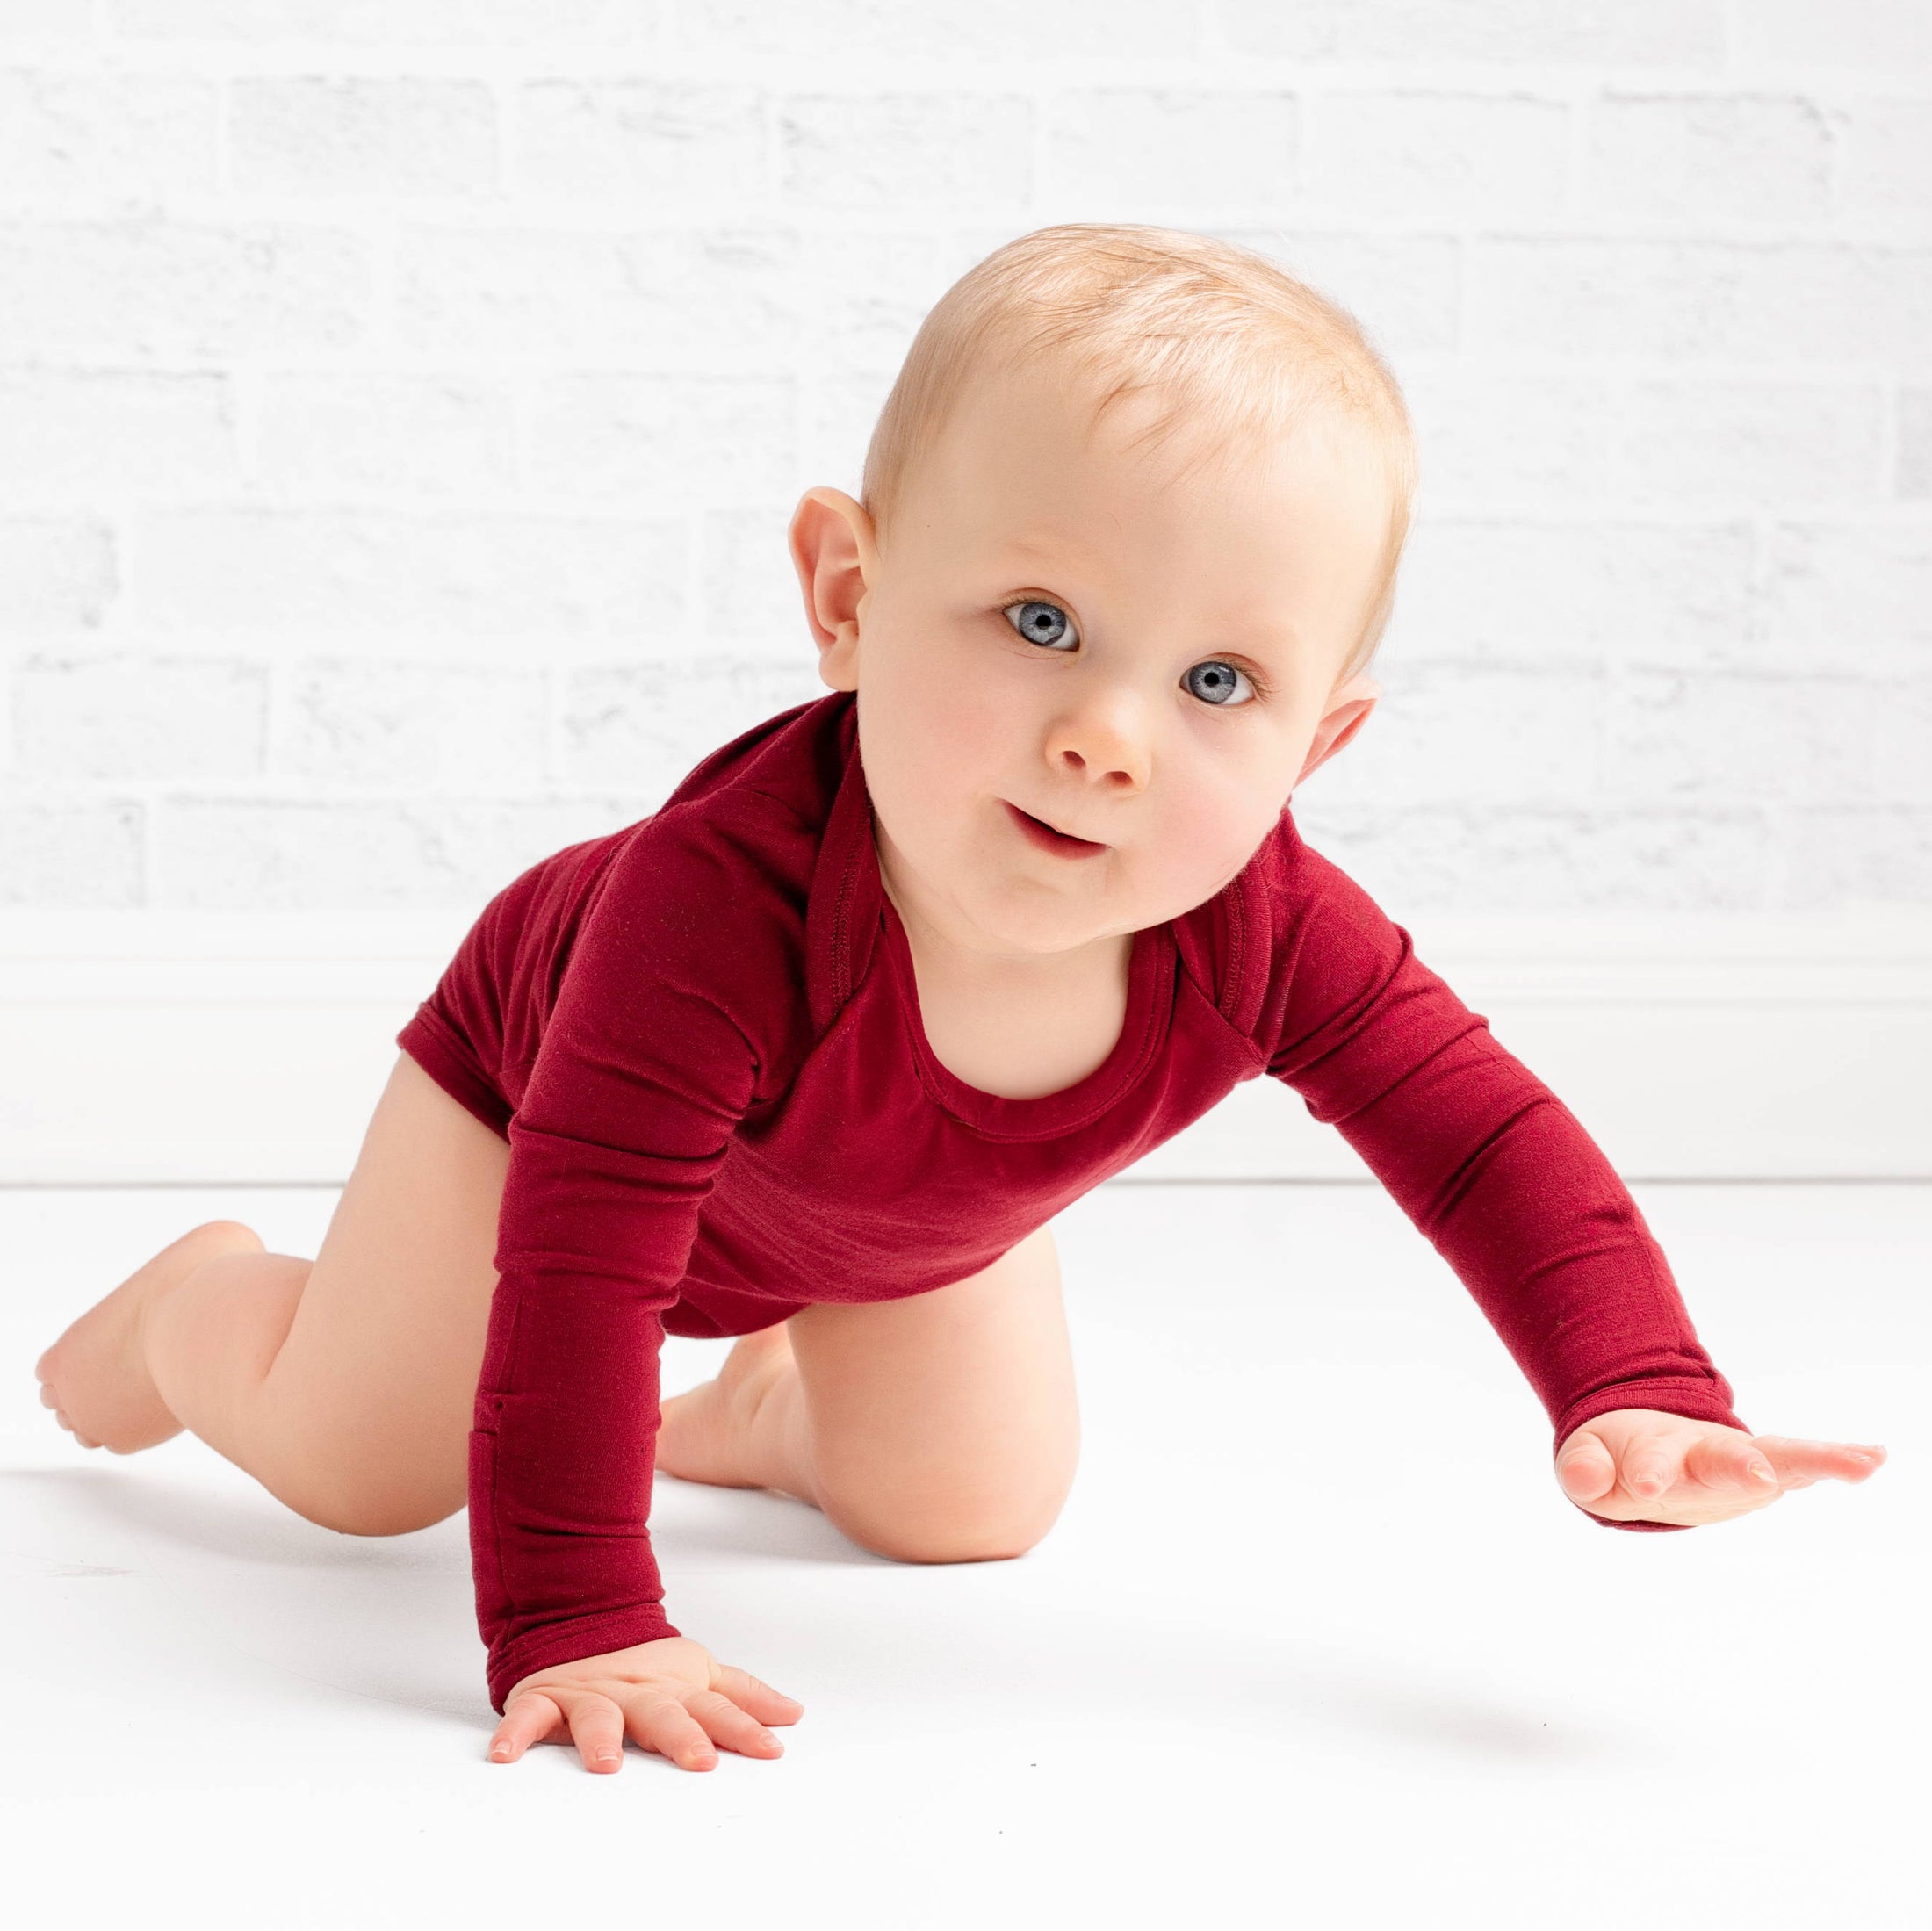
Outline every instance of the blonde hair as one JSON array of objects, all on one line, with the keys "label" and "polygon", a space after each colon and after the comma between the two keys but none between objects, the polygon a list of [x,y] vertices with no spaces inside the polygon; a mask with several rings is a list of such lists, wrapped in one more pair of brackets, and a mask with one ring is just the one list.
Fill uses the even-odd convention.
[{"label": "blonde hair", "polygon": [[1208,429],[1202,455],[1287,436],[1305,417],[1365,433],[1383,460],[1390,491],[1390,522],[1370,612],[1337,681],[1344,681],[1372,662],[1393,609],[1395,576],[1410,525],[1418,470],[1410,415],[1392,371],[1351,313],[1252,250],[1189,232],[1150,226],[1074,223],[1039,228],[998,248],[954,283],[923,320],[876,423],[864,463],[861,497],[882,543],[909,477],[936,443],[968,380],[980,371],[1057,356],[1098,392],[1092,421],[1125,396],[1152,393],[1159,412],[1140,434],[1160,446],[1180,427]]}]

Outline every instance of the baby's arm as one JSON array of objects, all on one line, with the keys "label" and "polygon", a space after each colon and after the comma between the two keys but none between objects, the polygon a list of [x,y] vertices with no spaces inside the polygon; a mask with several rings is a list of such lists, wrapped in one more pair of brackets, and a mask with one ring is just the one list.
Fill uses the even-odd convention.
[{"label": "baby's arm", "polygon": [[[1754,1439],[1732,1409],[1732,1390],[1700,1344],[1668,1265],[1627,1188],[1573,1114],[1415,955],[1409,937],[1345,874],[1296,839],[1277,881],[1279,1004],[1270,1026],[1270,1072],[1300,1092],[1314,1118],[1336,1126],[1461,1279],[1533,1387],[1551,1420],[1564,1492],[1597,1521],[1616,1528],[1668,1531],[1760,1504],[1760,1491],[1724,1486],[1719,1502],[1685,1485],[1734,1466]],[[1761,1440],[1784,1464],[1764,1497],[1855,1466],[1823,1445]],[[1666,1490],[1635,1494],[1621,1486],[1625,1452],[1670,1473],[1669,1506],[1652,1507]]]},{"label": "baby's arm", "polygon": [[[745,934],[718,932],[715,883],[664,813],[620,857],[579,934],[514,1120],[499,1228],[498,1275],[470,1435],[470,1523],[478,1611],[492,1708],[508,1718],[511,1692],[551,1696],[536,1731],[527,1712],[499,1727],[498,1739],[519,1748],[563,1715],[591,1762],[587,1726],[663,1747],[674,1733],[680,1760],[696,1769],[711,1737],[737,1747],[777,1746],[752,1719],[793,1721],[753,1679],[720,1670],[668,1620],[646,1525],[653,1472],[663,1312],[678,1300],[704,1199],[754,1092],[761,1057],[735,1016],[755,1007],[721,961],[745,955]],[[730,1682],[763,1692],[732,1712]],[[590,1692],[575,1664],[595,1664]]]},{"label": "baby's arm", "polygon": [[492,1308],[470,1438],[471,1539],[493,1707],[520,1677],[549,1664],[674,1636],[645,1523],[652,1488],[663,1312],[675,1302],[695,1237],[700,1201],[721,1163],[751,1084],[751,1056],[731,1021],[705,998],[647,970],[626,998],[605,981],[597,939],[587,935],[551,1017],[510,1135]]}]

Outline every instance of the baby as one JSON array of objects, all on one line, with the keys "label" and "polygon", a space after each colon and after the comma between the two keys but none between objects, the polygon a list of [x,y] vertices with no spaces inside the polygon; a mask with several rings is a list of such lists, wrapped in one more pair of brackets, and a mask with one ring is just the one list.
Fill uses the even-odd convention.
[{"label": "baby", "polygon": [[[909,1562],[1006,1560],[1033,1546],[1058,1517],[1075,1471],[1079,1430],[1051,1218],[1264,1072],[1339,1130],[1462,1279],[1546,1408],[1561,1492],[1600,1524],[1657,1531],[1727,1520],[1823,1478],[1862,1480],[1883,1449],[1752,1434],[1738,1418],[1637,1206],[1575,1119],[1415,955],[1409,934],[1297,834],[1290,794],[1366,721],[1416,482],[1409,417],[1390,372],[1347,314],[1251,252],[1162,228],[1070,225],[1021,236],[962,277],[922,325],[871,438],[861,501],[819,486],[797,504],[789,539],[828,695],[766,720],[703,759],[652,816],[534,865],[493,898],[415,1016],[315,1261],[277,1254],[230,1221],[193,1228],[81,1317],[39,1361],[43,1400],[84,1445],[128,1453],[189,1428],[311,1521],[357,1535],[413,1531],[467,1506],[498,1760],[552,1738],[615,1771],[626,1739],[696,1770],[724,1748],[770,1757],[803,1705],[712,1654],[668,1620],[645,1527],[653,1472],[799,1497],[864,1547]],[[662,1335],[742,1336],[715,1380],[660,1404],[657,1358]]]}]

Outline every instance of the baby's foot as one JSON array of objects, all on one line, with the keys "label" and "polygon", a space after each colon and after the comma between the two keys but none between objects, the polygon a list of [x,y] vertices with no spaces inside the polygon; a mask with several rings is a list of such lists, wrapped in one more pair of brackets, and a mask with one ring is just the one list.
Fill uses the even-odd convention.
[{"label": "baby's foot", "polygon": [[162,1250],[70,1325],[35,1365],[43,1402],[83,1446],[126,1454],[156,1445],[180,1432],[181,1425],[163,1403],[147,1366],[140,1333],[143,1310],[155,1295],[170,1289],[202,1262],[219,1253],[240,1250],[265,1251],[265,1245],[253,1231],[237,1222],[219,1221],[196,1228]]},{"label": "baby's foot", "polygon": [[739,1338],[714,1380],[662,1401],[655,1461],[656,1468],[683,1480],[724,1486],[759,1487],[764,1484],[749,1473],[745,1450],[757,1410],[775,1384],[796,1369],[787,1327],[782,1322]]}]

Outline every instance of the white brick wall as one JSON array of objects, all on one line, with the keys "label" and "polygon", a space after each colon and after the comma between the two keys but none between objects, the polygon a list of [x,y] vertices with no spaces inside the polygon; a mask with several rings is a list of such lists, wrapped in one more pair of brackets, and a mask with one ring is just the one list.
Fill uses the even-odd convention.
[{"label": "white brick wall", "polygon": [[1298,796],[1300,821],[1395,910],[1789,908],[1932,900],[1932,8],[1903,0],[0,0],[0,907],[473,907],[534,857],[638,816],[724,736],[820,690],[783,537],[796,495],[818,480],[854,490],[870,421],[921,314],[962,269],[1016,232],[1071,218],[1168,221],[1259,246],[1356,310],[1397,366],[1423,437],[1422,511],[1370,729]]}]

